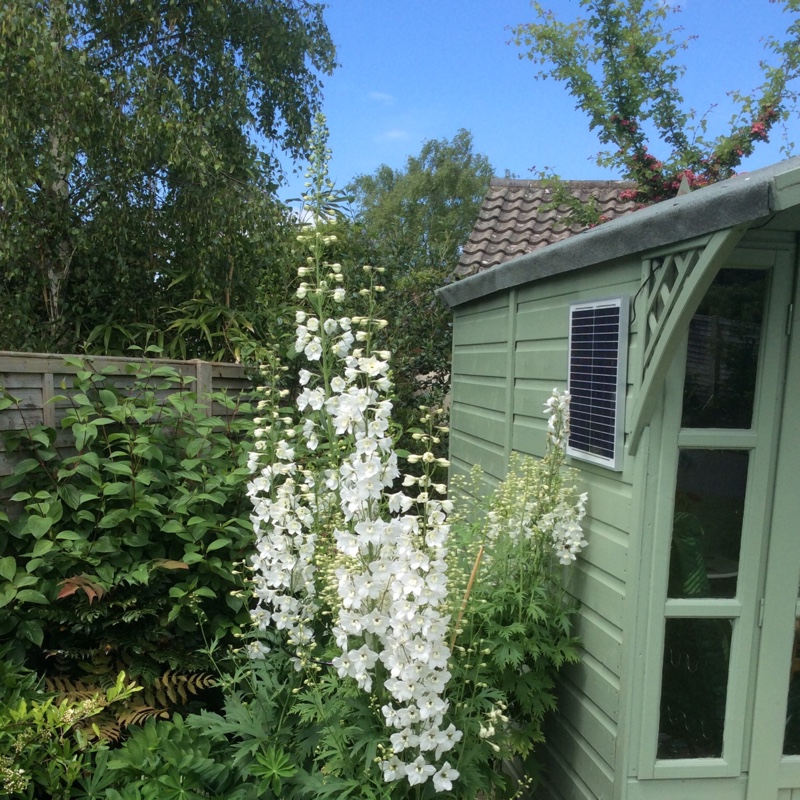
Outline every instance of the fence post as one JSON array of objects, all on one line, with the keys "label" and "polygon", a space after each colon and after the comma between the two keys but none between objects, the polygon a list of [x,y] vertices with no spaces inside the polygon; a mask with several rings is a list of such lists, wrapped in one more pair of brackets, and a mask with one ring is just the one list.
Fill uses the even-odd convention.
[{"label": "fence post", "polygon": [[212,378],[211,363],[197,359],[198,360],[194,360],[196,377],[195,391],[198,403],[205,404],[206,416],[212,416],[212,401],[211,396],[213,389]]},{"label": "fence post", "polygon": [[52,371],[47,371],[42,374],[42,414],[44,426],[55,429],[56,425],[55,403],[52,401],[55,395],[54,388],[54,377]]}]

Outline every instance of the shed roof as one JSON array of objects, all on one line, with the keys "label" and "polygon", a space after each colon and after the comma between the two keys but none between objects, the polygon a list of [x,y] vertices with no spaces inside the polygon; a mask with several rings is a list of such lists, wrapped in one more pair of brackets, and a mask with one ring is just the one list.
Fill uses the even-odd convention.
[{"label": "shed roof", "polygon": [[800,207],[800,156],[767,167],[740,175],[623,216],[466,278],[439,289],[438,294],[448,306],[454,307],[525,283],[601,263],[632,254],[648,251],[731,227],[769,221],[771,215],[791,207]]},{"label": "shed roof", "polygon": [[[516,257],[562,240],[587,229],[586,225],[564,223],[564,207],[544,209],[554,196],[551,181],[494,178],[491,183],[454,274],[459,278],[470,276]],[[585,203],[593,198],[600,215],[608,221],[634,209],[636,204],[620,197],[621,192],[636,186],[631,181],[562,181],[568,191]]]}]

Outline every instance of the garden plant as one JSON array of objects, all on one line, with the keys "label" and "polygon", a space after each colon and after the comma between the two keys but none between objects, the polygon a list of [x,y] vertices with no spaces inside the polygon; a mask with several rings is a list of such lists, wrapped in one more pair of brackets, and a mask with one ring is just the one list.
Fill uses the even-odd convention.
[{"label": "garden plant", "polygon": [[[0,717],[2,788],[9,796],[165,800],[277,798],[522,798],[538,777],[543,716],[555,707],[555,677],[562,664],[579,659],[570,621],[575,610],[564,587],[572,561],[586,544],[581,527],[586,502],[564,462],[569,397],[556,390],[545,406],[546,450],[543,459],[514,456],[506,479],[492,490],[478,470],[447,487],[448,462],[436,450],[447,430],[441,409],[421,407],[418,427],[403,432],[417,452],[397,449],[400,430],[393,418],[391,355],[374,299],[382,293],[381,267],[363,266],[359,279],[325,256],[334,243],[324,217],[329,192],[324,121],[318,119],[307,199],[310,221],[298,236],[308,255],[298,270],[296,325],[291,358],[264,363],[254,419],[228,429],[195,412],[196,399],[180,392],[156,404],[153,381],[171,383],[166,371],[142,379],[143,406],[114,392],[91,370],[82,370],[65,424],[76,437],[77,454],[61,455],[53,431],[35,428],[16,438],[30,452],[7,482],[16,512],[3,521],[3,633],[16,666],[1,676],[6,688],[15,685],[18,712]],[[36,718],[43,763],[72,752],[75,765],[69,777],[35,768],[15,745],[29,719]],[[54,685],[45,663],[71,657],[79,674],[100,667],[102,681]],[[186,675],[181,696],[175,676],[191,666],[215,677],[215,687],[204,695]],[[118,731],[99,717],[140,696],[144,708],[136,720],[117,715]],[[52,681],[44,685],[19,662],[24,658]],[[107,652],[118,654],[126,674],[113,673]],[[174,702],[156,708],[159,692]]]},{"label": "garden plant", "polygon": [[[444,428],[435,409],[421,408],[420,427],[411,432],[419,453],[397,452],[392,417],[390,352],[375,348],[376,334],[388,324],[370,314],[348,318],[342,308],[347,297],[343,267],[324,258],[331,237],[313,223],[301,234],[310,254],[299,271],[296,350],[301,389],[293,407],[285,407],[276,373],[262,402],[251,463],[256,552],[252,559],[256,625],[264,634],[249,643],[250,655],[270,663],[270,673],[284,675],[292,698],[279,719],[300,746],[285,752],[287,786],[297,786],[300,796],[428,797],[438,793],[456,797],[509,796],[509,780],[499,767],[502,761],[528,756],[540,740],[543,714],[554,706],[553,679],[559,666],[578,657],[569,626],[571,610],[562,591],[561,565],[569,565],[585,544],[580,524],[585,502],[563,470],[568,397],[556,391],[548,402],[549,426],[547,453],[542,461],[515,459],[508,478],[486,502],[453,525],[454,502],[443,479],[449,462],[432,452]],[[328,152],[321,133],[312,150],[311,218],[319,220],[329,186],[325,168]],[[380,267],[364,266],[371,285],[359,291],[369,300],[382,291]],[[403,461],[416,467],[403,474]]]}]

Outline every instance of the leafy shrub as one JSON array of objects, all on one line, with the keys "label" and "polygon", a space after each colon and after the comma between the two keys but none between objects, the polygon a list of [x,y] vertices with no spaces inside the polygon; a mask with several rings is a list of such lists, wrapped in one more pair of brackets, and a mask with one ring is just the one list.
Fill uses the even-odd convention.
[{"label": "leafy shrub", "polygon": [[[131,676],[151,683],[168,670],[205,670],[211,665],[203,651],[208,639],[231,643],[249,617],[236,564],[251,550],[253,538],[245,487],[246,436],[252,428],[248,406],[233,398],[215,394],[214,401],[225,404],[232,415],[225,421],[209,417],[183,378],[170,367],[150,365],[132,367],[130,391],[120,392],[107,374],[98,373],[82,362],[71,392],[56,400],[69,404],[61,425],[68,438],[42,425],[4,434],[6,449],[18,457],[14,471],[0,485],[11,494],[8,513],[0,512],[0,636],[14,643],[13,654],[42,669],[48,656],[51,672],[70,671],[80,676],[113,676],[123,667]],[[3,408],[14,406],[13,397],[0,398]]]},{"label": "leafy shrub", "polygon": [[129,698],[137,689],[127,682],[122,672],[104,692],[89,693],[80,699],[57,702],[55,697],[42,691],[38,677],[9,658],[3,647],[0,651],[0,683],[4,701],[0,709],[0,793],[13,797],[62,799],[98,796],[93,792],[103,784],[94,776],[103,770],[106,756],[105,745],[94,721],[103,710]]}]

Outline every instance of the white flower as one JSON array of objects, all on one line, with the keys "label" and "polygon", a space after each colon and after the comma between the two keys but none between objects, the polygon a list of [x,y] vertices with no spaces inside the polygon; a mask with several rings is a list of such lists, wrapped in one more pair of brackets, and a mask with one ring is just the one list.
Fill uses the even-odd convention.
[{"label": "white flower", "polygon": [[437,738],[438,745],[435,754],[436,761],[438,760],[444,752],[450,751],[463,737],[463,732],[456,729],[452,723],[443,731],[439,731]]},{"label": "white flower", "polygon": [[412,729],[407,727],[401,731],[391,735],[390,739],[393,750],[396,753],[402,752],[404,749],[416,747],[419,743],[419,737],[413,733]]},{"label": "white flower", "polygon": [[457,780],[460,774],[457,770],[451,768],[449,762],[445,762],[440,769],[433,777],[433,784],[437,792],[452,791],[453,782]]},{"label": "white flower", "polygon": [[410,785],[417,785],[426,782],[429,777],[433,775],[436,771],[435,767],[427,763],[423,756],[419,756],[416,760],[406,766],[406,776]]},{"label": "white flower", "polygon": [[404,764],[394,755],[387,760],[380,762],[380,766],[383,772],[383,777],[386,782],[390,782],[398,780],[404,777],[406,768]]},{"label": "white flower", "polygon": [[311,340],[305,347],[303,352],[308,359],[312,361],[316,361],[320,360],[322,353],[322,346],[319,337],[315,336]]}]

